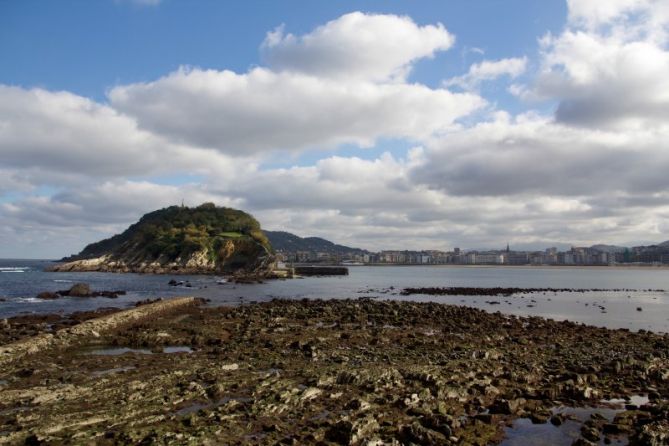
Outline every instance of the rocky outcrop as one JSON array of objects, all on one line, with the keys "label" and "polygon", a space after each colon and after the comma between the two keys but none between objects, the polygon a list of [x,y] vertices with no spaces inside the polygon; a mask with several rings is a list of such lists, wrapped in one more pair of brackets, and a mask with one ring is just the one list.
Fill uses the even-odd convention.
[{"label": "rocky outcrop", "polygon": [[87,283],[76,283],[69,289],[55,292],[45,291],[37,294],[36,298],[44,300],[50,300],[57,299],[61,297],[76,297],[80,298],[97,297],[116,298],[121,295],[125,295],[127,293],[121,290],[109,291],[93,291]]},{"label": "rocky outcrop", "polygon": [[218,273],[222,274],[255,275],[263,277],[271,272],[275,265],[275,259],[271,252],[254,243],[231,240],[226,242],[223,256],[216,258],[209,250],[205,249],[196,252],[189,256],[169,261],[162,259],[153,260],[145,259],[138,260],[116,257],[112,255],[106,255],[91,259],[76,260],[55,265],[49,268],[50,271],[59,272],[104,272],[127,273],[174,274],[207,274]]}]

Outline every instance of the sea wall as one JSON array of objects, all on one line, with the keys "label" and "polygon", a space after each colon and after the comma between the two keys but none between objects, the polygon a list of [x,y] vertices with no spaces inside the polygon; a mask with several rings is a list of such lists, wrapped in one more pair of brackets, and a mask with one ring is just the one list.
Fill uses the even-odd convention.
[{"label": "sea wall", "polygon": [[0,367],[3,367],[30,354],[34,354],[49,348],[57,347],[64,348],[77,343],[85,339],[95,338],[118,328],[129,325],[156,315],[173,311],[197,305],[200,301],[194,297],[180,297],[167,300],[163,300],[99,318],[86,321],[76,326],[60,330],[54,334],[46,333],[12,343],[0,346]]},{"label": "sea wall", "polygon": [[294,268],[295,274],[303,276],[319,276],[342,275],[348,275],[349,272],[347,267],[325,266],[300,266]]}]

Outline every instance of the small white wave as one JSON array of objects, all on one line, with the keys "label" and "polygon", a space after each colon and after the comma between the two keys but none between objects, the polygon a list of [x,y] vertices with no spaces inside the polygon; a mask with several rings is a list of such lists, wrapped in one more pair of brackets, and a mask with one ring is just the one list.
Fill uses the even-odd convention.
[{"label": "small white wave", "polygon": [[11,267],[0,267],[0,271],[6,271],[25,270],[29,270],[30,268],[31,267],[23,266],[13,266]]},{"label": "small white wave", "polygon": [[37,303],[44,302],[44,300],[33,297],[28,297],[26,298],[19,298],[16,300],[20,302],[33,303]]},{"label": "small white wave", "polygon": [[2,270],[0,273],[24,273],[27,271],[23,270]]},{"label": "small white wave", "polygon": [[73,281],[74,280],[60,279],[55,279],[52,281],[60,283],[72,283]]}]

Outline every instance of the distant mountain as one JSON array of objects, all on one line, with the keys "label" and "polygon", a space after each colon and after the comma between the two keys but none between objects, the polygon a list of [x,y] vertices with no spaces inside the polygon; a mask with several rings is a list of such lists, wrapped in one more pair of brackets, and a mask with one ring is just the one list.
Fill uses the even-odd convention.
[{"label": "distant mountain", "polygon": [[657,245],[658,246],[664,248],[669,248],[669,240],[664,242],[663,242]]},{"label": "distant mountain", "polygon": [[365,250],[340,245],[319,237],[309,237],[303,238],[287,232],[281,231],[264,231],[272,246],[276,251],[283,252],[311,251],[316,252],[321,252],[340,255],[349,254],[363,254],[369,252]]}]

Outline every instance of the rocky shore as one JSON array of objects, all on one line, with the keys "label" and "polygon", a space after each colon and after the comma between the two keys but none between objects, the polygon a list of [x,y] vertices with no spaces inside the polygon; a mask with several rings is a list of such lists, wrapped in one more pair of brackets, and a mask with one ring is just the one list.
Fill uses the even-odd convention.
[{"label": "rocky shore", "polygon": [[[359,299],[355,300],[282,300],[234,307],[206,308],[189,304],[155,311],[147,304],[139,317],[129,317],[123,312],[84,322],[51,335],[68,339],[66,343],[53,343],[16,357],[10,354],[16,343],[2,345],[0,376],[0,444],[342,444],[365,445],[400,444],[488,445],[501,443],[519,421],[554,427],[576,425],[575,445],[605,444],[662,445],[669,443],[669,335],[601,329],[573,323],[491,314],[476,309],[438,304]],[[567,408],[611,406],[615,398],[621,399],[607,417],[594,412],[586,419],[575,417]],[[623,400],[635,395],[645,396],[641,402]],[[11,319],[4,324],[10,332],[17,326]],[[30,331],[26,321],[20,330]],[[30,343],[32,336],[17,342]]]}]

